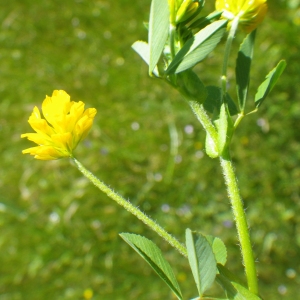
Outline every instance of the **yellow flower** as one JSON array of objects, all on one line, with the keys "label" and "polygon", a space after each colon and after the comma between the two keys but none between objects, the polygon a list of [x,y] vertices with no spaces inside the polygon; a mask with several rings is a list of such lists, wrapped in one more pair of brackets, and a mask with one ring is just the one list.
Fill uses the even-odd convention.
[{"label": "yellow flower", "polygon": [[70,97],[64,90],[54,90],[51,98],[47,95],[42,104],[42,111],[44,118],[42,118],[40,111],[37,107],[34,107],[33,111],[28,121],[29,123],[36,133],[30,133],[22,134],[20,138],[25,138],[39,145],[22,151],[23,154],[29,154],[34,156],[34,158],[42,160],[52,160],[64,157],[71,157],[74,149],[77,147],[78,143],[86,137],[93,123],[93,120],[97,112],[95,108],[91,108],[84,110],[84,103],[80,101],[78,102],[70,101]]},{"label": "yellow flower", "polygon": [[196,13],[200,5],[201,4],[197,2],[199,1],[189,0],[183,0],[183,1],[177,11],[176,18],[176,22],[177,24],[186,20],[192,16]]},{"label": "yellow flower", "polygon": [[84,299],[88,300],[92,299],[93,295],[93,290],[91,289],[86,289],[83,294]]},{"label": "yellow flower", "polygon": [[223,12],[222,17],[227,19],[231,21],[238,16],[239,19],[239,23],[245,31],[250,32],[256,28],[262,21],[267,11],[267,0],[217,0],[215,6],[216,4],[216,10]]}]

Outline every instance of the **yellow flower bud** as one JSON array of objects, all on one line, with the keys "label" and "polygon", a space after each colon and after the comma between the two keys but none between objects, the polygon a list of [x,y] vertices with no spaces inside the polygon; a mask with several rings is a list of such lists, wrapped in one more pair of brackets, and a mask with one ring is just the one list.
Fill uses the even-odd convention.
[{"label": "yellow flower bud", "polygon": [[[217,0],[215,4],[217,11],[222,11],[222,17],[231,21],[235,18],[239,18],[239,23],[243,29],[247,32],[251,32],[253,30],[262,22],[267,11],[267,0]],[[230,27],[231,22],[229,22]]]},{"label": "yellow flower bud", "polygon": [[195,14],[199,7],[199,3],[198,1],[190,0],[183,0],[183,1],[178,10],[176,16],[176,22],[177,24],[186,20]]},{"label": "yellow flower bud", "polygon": [[23,154],[29,154],[34,156],[34,158],[42,160],[52,160],[64,157],[71,157],[73,151],[77,146],[79,142],[85,138],[93,123],[93,120],[97,112],[95,108],[84,109],[84,103],[80,101],[78,102],[70,101],[70,97],[64,90],[55,90],[50,98],[47,95],[42,104],[43,119],[39,109],[35,106],[28,121],[29,123],[36,133],[30,133],[22,134],[20,138],[25,138],[39,145],[22,151]]}]

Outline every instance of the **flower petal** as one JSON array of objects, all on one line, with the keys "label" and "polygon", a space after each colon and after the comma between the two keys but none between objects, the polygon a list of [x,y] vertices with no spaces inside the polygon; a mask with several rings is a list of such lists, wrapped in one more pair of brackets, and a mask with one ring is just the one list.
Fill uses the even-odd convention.
[{"label": "flower petal", "polygon": [[59,90],[55,90],[50,98],[48,95],[43,102],[42,107],[43,119],[38,108],[34,107],[33,111],[28,121],[29,123],[36,133],[30,133],[22,134],[20,138],[25,138],[39,145],[22,151],[23,153],[33,155],[36,159],[49,160],[72,156],[73,151],[81,140],[85,138],[92,125],[95,116],[97,112],[95,108],[84,109],[85,104],[81,101],[77,102],[70,101],[70,97],[65,91]]},{"label": "flower petal", "polygon": [[[223,11],[222,17],[227,19],[232,20],[236,17],[240,18],[239,19],[239,23],[243,30],[250,32],[256,28],[263,20],[267,11],[267,0],[240,0],[236,1],[232,0],[217,0],[215,4],[217,11]],[[229,26],[231,24],[229,21]]]}]

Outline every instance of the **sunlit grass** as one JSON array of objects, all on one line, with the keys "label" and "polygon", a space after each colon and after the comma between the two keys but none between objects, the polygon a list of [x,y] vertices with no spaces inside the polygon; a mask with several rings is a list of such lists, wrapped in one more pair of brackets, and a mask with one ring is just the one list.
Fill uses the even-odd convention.
[{"label": "sunlit grass", "polygon": [[[75,101],[83,100],[88,107],[96,107],[98,111],[95,124],[85,142],[76,149],[75,155],[101,179],[131,200],[183,241],[185,227],[221,237],[228,244],[230,265],[241,271],[239,252],[226,193],[217,163],[206,156],[203,149],[204,133],[192,113],[180,97],[160,82],[148,78],[146,66],[129,47],[133,42],[148,35],[141,22],[146,21],[150,1],[49,1],[14,1],[5,4],[0,12],[0,52],[1,70],[0,101],[0,149],[1,157],[0,180],[0,222],[2,230],[0,237],[0,299],[82,299],[85,289],[93,289],[95,299],[172,299],[168,289],[150,269],[117,235],[122,232],[140,233],[151,238],[168,253],[167,259],[174,265],[186,299],[197,296],[185,260],[145,227],[99,192],[84,179],[68,160],[41,162],[22,155],[21,150],[30,146],[28,142],[20,140],[20,134],[29,130],[27,120],[32,109],[55,89],[65,89]],[[245,119],[238,130],[233,151],[236,168],[250,223],[258,267],[262,294],[265,299],[295,299],[300,281],[299,220],[300,152],[299,135],[300,103],[297,95],[299,76],[299,40],[296,34],[299,27],[293,26],[291,10],[281,7],[281,22],[277,16],[279,8],[275,0],[267,19],[258,34],[253,81],[253,89],[281,57],[287,58],[288,67],[281,81],[258,114]],[[207,61],[210,72],[200,70],[205,83],[210,84],[217,80],[220,68],[212,56]],[[171,151],[170,129],[177,133],[179,143],[173,158]]]}]

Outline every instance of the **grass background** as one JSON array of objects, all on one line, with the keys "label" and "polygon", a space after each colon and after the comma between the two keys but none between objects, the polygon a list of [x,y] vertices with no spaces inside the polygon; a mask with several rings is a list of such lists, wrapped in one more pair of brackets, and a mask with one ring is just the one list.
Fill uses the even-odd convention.
[{"label": "grass background", "polygon": [[[21,150],[30,146],[30,142],[20,139],[20,133],[31,132],[27,120],[34,105],[40,106],[46,94],[51,95],[54,89],[65,89],[75,101],[82,100],[89,107],[96,107],[98,111],[94,125],[87,139],[76,150],[76,157],[100,178],[151,216],[182,241],[186,227],[221,237],[227,245],[229,254],[228,268],[242,275],[238,245],[225,189],[217,161],[207,157],[203,150],[204,132],[190,110],[177,93],[161,82],[148,78],[146,66],[130,48],[132,43],[147,36],[142,22],[148,19],[150,0],[146,1],[24,0],[12,0],[2,5],[0,12],[0,165],[0,299],[87,299],[86,289],[93,290],[93,299],[174,299],[164,284],[142,260],[117,235],[121,232],[133,232],[151,238],[159,245],[174,268],[186,300],[196,296],[196,289],[185,260],[152,232],[100,193],[80,175],[67,159],[47,162],[36,161],[31,157],[22,155]],[[245,118],[235,136],[232,152],[250,224],[259,273],[261,293],[265,299],[296,299],[300,282],[300,192],[300,120],[299,81],[300,65],[299,44],[300,0],[280,1],[269,1],[269,12],[258,33],[251,82],[251,97],[267,72],[283,57],[288,65],[283,77],[257,114]],[[196,68],[205,84],[216,84],[219,78],[223,48],[221,44],[204,63]],[[178,147],[171,151],[171,134],[178,134]],[[234,55],[229,73],[234,78]],[[236,41],[236,47],[244,36],[238,35]],[[209,1],[206,10],[213,10]],[[215,285],[212,290],[220,291]]]}]

